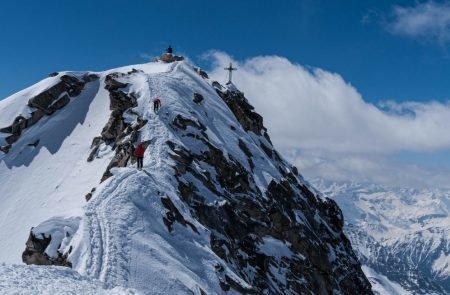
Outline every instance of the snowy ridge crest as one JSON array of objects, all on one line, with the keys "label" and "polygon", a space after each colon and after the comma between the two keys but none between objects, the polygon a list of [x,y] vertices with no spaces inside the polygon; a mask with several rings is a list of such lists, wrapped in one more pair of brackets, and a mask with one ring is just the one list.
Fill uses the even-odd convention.
[{"label": "snowy ridge crest", "polygon": [[[235,86],[231,89],[207,78],[207,74],[182,61],[169,63],[157,62],[121,68],[95,74],[95,81],[87,82],[66,104],[23,131],[7,152],[0,155],[0,177],[7,175],[12,180],[41,170],[55,169],[53,177],[44,173],[33,180],[25,181],[25,190],[0,189],[8,196],[1,204],[25,216],[28,208],[22,209],[15,200],[26,201],[40,210],[39,214],[23,218],[11,243],[0,242],[1,248],[24,244],[29,227],[38,224],[29,235],[24,260],[30,263],[68,265],[85,277],[101,281],[104,288],[132,288],[147,294],[372,294],[370,285],[343,231],[343,214],[332,199],[318,197],[293,166],[286,162],[273,147],[261,116],[256,113],[245,96]],[[0,110],[14,111],[16,116],[24,112],[22,105],[34,90],[32,86],[27,92],[0,103]],[[135,170],[134,145],[139,142],[145,143],[144,170]],[[161,110],[154,114],[151,100],[157,96],[162,100]],[[43,198],[38,202],[24,195],[33,189]],[[73,114],[78,114],[70,128],[64,127]],[[79,81],[87,73],[78,73],[75,77]],[[29,146],[30,141],[37,140],[36,146]],[[24,166],[22,157],[28,157]],[[62,165],[64,159],[69,166]],[[36,180],[49,185],[41,185]]]}]

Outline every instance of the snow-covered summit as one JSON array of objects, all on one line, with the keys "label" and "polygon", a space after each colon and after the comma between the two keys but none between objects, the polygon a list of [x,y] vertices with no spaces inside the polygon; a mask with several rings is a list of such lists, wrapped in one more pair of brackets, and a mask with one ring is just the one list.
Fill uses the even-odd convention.
[{"label": "snow-covered summit", "polygon": [[[82,72],[56,73],[43,81],[0,102],[0,197],[0,231],[7,239],[0,240],[0,261],[11,263],[53,264],[71,267],[84,277],[102,282],[104,288],[123,287],[150,294],[221,294],[225,293],[284,294],[371,294],[370,286],[342,230],[343,222],[341,211],[332,200],[319,198],[293,167],[283,159],[273,147],[262,120],[239,89],[220,85],[183,60],[170,63],[157,62],[120,68],[98,73]],[[141,141],[146,147],[143,171],[135,168],[134,146]],[[162,102],[161,110],[155,114],[152,109],[152,99],[158,96]]]}]

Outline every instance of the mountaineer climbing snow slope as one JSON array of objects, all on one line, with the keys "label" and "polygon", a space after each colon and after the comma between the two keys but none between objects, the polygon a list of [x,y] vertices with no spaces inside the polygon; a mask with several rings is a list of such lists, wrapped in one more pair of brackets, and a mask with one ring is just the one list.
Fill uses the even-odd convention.
[{"label": "mountaineer climbing snow slope", "polygon": [[[371,294],[371,288],[351,247],[342,230],[343,216],[334,201],[315,195],[295,168],[284,160],[273,147],[262,120],[241,92],[233,85],[223,86],[209,79],[205,73],[184,61],[159,62],[113,69],[102,73],[77,72],[58,73],[0,103],[0,154],[0,233],[10,238],[0,240],[0,262],[36,264],[50,264],[72,268],[84,277],[101,282],[104,288],[131,288],[145,294]],[[135,169],[134,146],[140,142],[146,143],[143,171]],[[153,112],[151,100],[159,96],[164,103],[158,113]]]}]

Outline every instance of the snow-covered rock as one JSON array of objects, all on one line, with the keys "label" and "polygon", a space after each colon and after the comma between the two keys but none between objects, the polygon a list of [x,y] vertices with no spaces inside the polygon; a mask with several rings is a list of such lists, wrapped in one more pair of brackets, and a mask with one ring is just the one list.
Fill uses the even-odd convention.
[{"label": "snow-covered rock", "polygon": [[[45,241],[37,252],[27,243],[27,254],[40,253],[46,259],[44,264],[57,264],[61,256],[84,278],[99,280],[104,288],[122,287],[135,289],[146,294],[372,294],[370,285],[343,231],[342,213],[334,201],[314,193],[295,168],[285,161],[273,147],[261,116],[256,113],[244,94],[232,85],[228,87],[212,81],[185,61],[157,62],[120,68],[98,73],[60,73],[0,102],[0,126],[8,126],[20,115],[27,118],[35,111],[34,107],[26,105],[30,98],[54,86],[65,74],[87,82],[70,95],[70,102],[43,117],[32,126],[25,126],[16,141],[10,144],[8,153],[0,153],[0,232],[9,238],[0,240],[0,261],[15,263],[19,262],[30,230],[33,238]],[[146,147],[143,170],[134,169],[134,145],[142,141]],[[162,102],[161,110],[154,114],[151,101],[158,96]],[[94,75],[99,79],[82,79]],[[9,130],[2,129],[1,134],[8,134]]]}]

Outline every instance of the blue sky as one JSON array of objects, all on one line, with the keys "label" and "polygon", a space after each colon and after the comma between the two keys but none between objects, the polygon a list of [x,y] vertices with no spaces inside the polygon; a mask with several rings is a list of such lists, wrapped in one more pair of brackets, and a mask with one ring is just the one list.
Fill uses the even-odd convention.
[{"label": "blue sky", "polygon": [[267,1],[128,1],[126,5],[121,1],[69,1],[65,0],[31,1],[18,0],[2,3],[0,14],[1,41],[0,52],[0,97],[5,97],[29,85],[56,70],[100,70],[126,64],[145,62],[142,54],[156,55],[170,43],[179,51],[191,57],[194,61],[208,49],[220,49],[239,59],[262,55],[281,55],[294,62],[321,68],[340,74],[360,91],[367,100],[374,102],[387,99],[399,101],[411,100],[424,101],[432,99],[443,100],[448,98],[448,78],[450,74],[450,60],[447,48],[433,42],[410,39],[391,34],[384,29],[377,13],[389,18],[394,3],[405,6],[414,5],[416,1],[285,1],[281,2]]},{"label": "blue sky", "polygon": [[[197,64],[211,71],[214,77],[223,77],[222,65],[232,60],[240,67],[235,76],[238,85],[254,98],[253,102],[266,119],[280,149],[311,176],[321,176],[340,180],[363,175],[362,180],[383,182],[382,175],[406,186],[426,177],[436,179],[426,184],[445,184],[450,174],[449,156],[450,150],[450,111],[448,107],[450,70],[450,4],[445,1],[333,1],[329,0],[265,1],[260,0],[236,1],[116,1],[19,0],[4,2],[0,11],[0,100],[42,79],[52,72],[63,70],[103,70],[129,64],[142,63],[160,54],[170,43],[177,52],[187,56]],[[285,132],[284,116],[269,109],[266,96],[261,93],[271,93],[295,107],[278,112],[292,112],[293,128]],[[276,88],[271,81],[280,76],[290,83]],[[282,70],[275,77],[266,69]],[[334,108],[321,109],[319,105],[333,104]],[[307,123],[321,118],[311,127]],[[309,118],[314,109],[316,118]],[[294,75],[298,80],[282,75]],[[202,58],[209,51],[209,59]],[[294,121],[309,117],[308,121]],[[261,70],[260,64],[268,65]],[[283,57],[274,60],[271,56]]]}]

